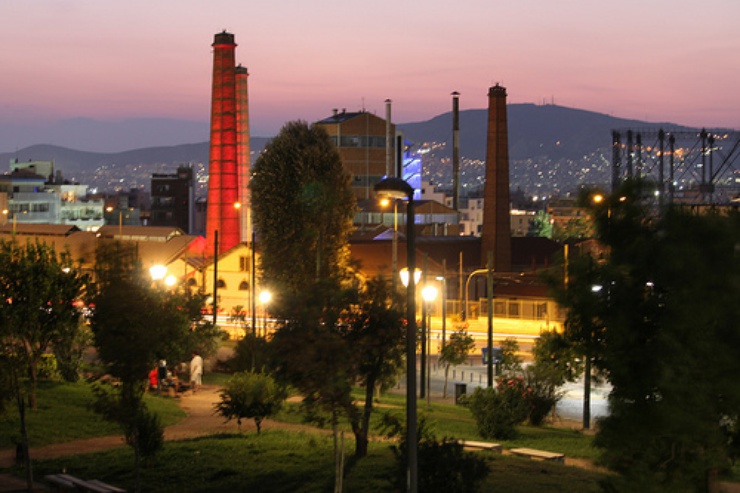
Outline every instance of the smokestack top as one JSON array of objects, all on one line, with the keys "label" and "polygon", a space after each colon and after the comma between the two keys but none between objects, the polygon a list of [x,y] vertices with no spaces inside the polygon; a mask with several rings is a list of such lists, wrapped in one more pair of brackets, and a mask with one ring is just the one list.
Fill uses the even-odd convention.
[{"label": "smokestack top", "polygon": [[506,89],[497,83],[496,85],[490,88],[489,87],[489,91],[488,95],[491,96],[501,96],[505,97],[506,95]]},{"label": "smokestack top", "polygon": [[240,63],[235,69],[236,74],[244,74],[249,75],[247,67],[243,67]]},{"label": "smokestack top", "polygon": [[216,34],[214,37],[214,41],[213,46],[218,45],[231,45],[236,46],[235,39],[233,34],[229,33],[224,30],[220,33]]}]

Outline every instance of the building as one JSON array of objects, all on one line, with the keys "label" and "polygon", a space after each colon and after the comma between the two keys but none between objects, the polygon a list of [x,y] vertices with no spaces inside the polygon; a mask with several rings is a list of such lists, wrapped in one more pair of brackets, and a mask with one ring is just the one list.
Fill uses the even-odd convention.
[{"label": "building", "polygon": [[[385,120],[365,111],[355,112],[338,111],[334,110],[332,116],[315,123],[325,129],[332,139],[338,150],[345,169],[352,177],[352,189],[358,201],[371,199],[374,195],[374,185],[386,176],[388,168],[386,146],[388,131]],[[391,125],[390,134],[395,136],[395,125]],[[392,153],[395,157],[395,142],[391,142]],[[393,158],[393,174],[396,168],[395,163],[397,158]]]},{"label": "building", "polygon": [[175,174],[153,174],[151,182],[151,210],[149,224],[153,226],[171,226],[179,228],[189,234],[194,232],[194,216],[193,212],[194,196],[194,184],[193,169],[186,166],[179,166]]}]

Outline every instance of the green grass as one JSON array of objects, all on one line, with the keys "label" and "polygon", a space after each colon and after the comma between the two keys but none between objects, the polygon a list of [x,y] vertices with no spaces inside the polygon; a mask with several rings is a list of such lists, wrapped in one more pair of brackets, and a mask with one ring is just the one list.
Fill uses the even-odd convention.
[{"label": "green grass", "polygon": [[[60,443],[82,438],[121,434],[121,430],[116,424],[105,421],[89,407],[93,399],[91,386],[86,382],[70,383],[44,381],[39,383],[38,392],[38,410],[27,409],[27,427],[31,446],[36,447],[56,443]],[[174,399],[147,395],[145,401],[151,410],[157,413],[165,426],[174,424],[184,418],[185,414]],[[12,448],[20,437],[18,412],[12,401],[9,405],[7,415],[0,417],[0,449]]]},{"label": "green grass", "polygon": [[[142,477],[145,491],[178,492],[322,492],[331,491],[333,482],[332,437],[308,432],[289,432],[271,429],[261,434],[219,436],[168,443],[153,465],[144,469]],[[494,454],[484,454],[492,470],[479,491],[506,491],[510,493],[540,491],[578,493],[599,492],[597,483],[603,476],[598,473],[561,465],[507,457]],[[39,477],[65,469],[69,474],[88,479],[95,478],[129,490],[133,490],[132,451],[126,447],[107,452],[34,463],[35,474]],[[356,463],[348,458],[344,491],[361,493],[394,491],[391,483],[395,465],[388,444],[372,443],[367,457]],[[353,441],[345,435],[347,454],[351,454]]]},{"label": "green grass", "polygon": [[[512,448],[525,447],[554,452],[562,453],[569,457],[596,460],[599,451],[592,446],[593,437],[575,430],[547,426],[535,427],[522,425],[518,427],[519,437],[514,440],[488,440],[503,444],[503,448]],[[424,417],[438,440],[445,437],[463,440],[483,440],[478,433],[475,421],[467,407],[433,402],[428,406],[426,401],[418,400],[418,414],[420,418]],[[384,394],[375,403],[371,424],[375,434],[380,434],[379,427],[383,414],[388,413],[405,422],[405,396],[398,394]],[[303,423],[303,417],[299,403],[292,402],[287,404],[275,419],[281,421],[295,423]],[[342,430],[350,432],[349,425],[342,423]],[[358,399],[363,396],[358,392],[352,394]]]}]

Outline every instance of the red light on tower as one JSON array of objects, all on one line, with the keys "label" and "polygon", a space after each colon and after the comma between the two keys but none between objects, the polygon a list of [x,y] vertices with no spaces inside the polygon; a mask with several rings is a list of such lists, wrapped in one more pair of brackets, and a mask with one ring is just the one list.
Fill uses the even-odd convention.
[{"label": "red light on tower", "polygon": [[236,93],[235,44],[233,35],[224,31],[215,35],[213,46],[214,60],[213,69],[211,122],[208,199],[206,225],[206,236],[209,242],[216,238],[215,231],[219,232],[219,252],[225,251],[240,243],[239,218],[239,210],[233,206],[241,200],[238,193],[239,183],[237,164],[237,102]]}]

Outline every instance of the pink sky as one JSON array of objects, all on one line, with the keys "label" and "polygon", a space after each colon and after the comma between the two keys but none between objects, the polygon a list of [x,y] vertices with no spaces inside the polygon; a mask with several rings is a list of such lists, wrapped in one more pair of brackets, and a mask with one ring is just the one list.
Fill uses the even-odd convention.
[{"label": "pink sky", "polygon": [[363,109],[385,116],[384,99],[393,99],[393,120],[398,123],[425,120],[451,109],[450,92],[459,90],[461,109],[485,108],[487,88],[497,82],[507,87],[510,103],[547,102],[624,117],[699,126],[740,128],[740,1],[624,0],[612,3],[595,0],[462,0],[457,2],[434,0],[153,0],[102,1],[98,0],[7,0],[0,3],[0,71],[0,121],[25,123],[79,117],[113,120],[135,117],[162,117],[204,121],[209,119],[213,35],[225,29],[237,37],[237,61],[248,68],[252,135],[273,136],[287,120],[315,121],[330,115],[332,108]]}]

